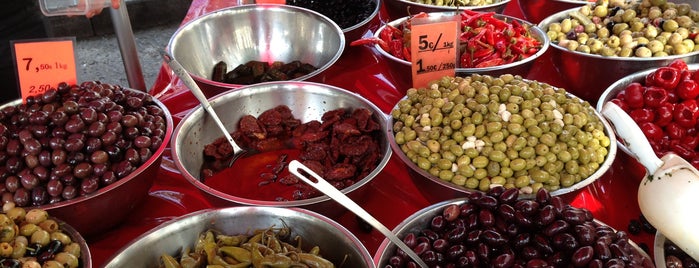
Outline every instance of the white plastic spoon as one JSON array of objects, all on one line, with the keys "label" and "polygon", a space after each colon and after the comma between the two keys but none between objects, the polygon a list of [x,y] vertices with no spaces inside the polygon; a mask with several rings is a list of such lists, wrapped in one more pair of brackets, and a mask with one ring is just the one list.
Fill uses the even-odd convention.
[{"label": "white plastic spoon", "polygon": [[602,114],[613,123],[616,132],[623,140],[636,159],[649,171],[640,184],[638,190],[638,200],[640,209],[643,215],[656,229],[690,256],[699,262],[699,212],[696,208],[699,203],[699,171],[681,157],[673,153],[668,153],[659,160],[642,131],[629,115],[614,103],[608,102],[603,106]]},{"label": "white plastic spoon", "polygon": [[[356,203],[309,168],[296,160],[292,160],[288,166],[288,170],[293,174],[305,182],[334,200],[364,220],[388,238],[391,242],[395,244],[411,258],[416,263],[421,267],[426,268],[428,267],[420,257],[398,237],[386,227]],[[302,173],[298,171],[300,170],[312,176],[315,180],[315,182]]]}]

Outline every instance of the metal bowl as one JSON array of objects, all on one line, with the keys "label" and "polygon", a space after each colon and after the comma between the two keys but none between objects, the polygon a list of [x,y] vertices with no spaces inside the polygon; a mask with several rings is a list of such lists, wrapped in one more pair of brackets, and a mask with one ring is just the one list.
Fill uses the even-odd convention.
[{"label": "metal bowl", "polygon": [[80,246],[80,253],[79,260],[82,268],[92,268],[92,258],[90,250],[86,240],[84,238],[77,230],[63,220],[56,218],[51,215],[51,218],[57,222],[62,232],[69,236],[74,243],[78,243]]},{"label": "metal bowl", "polygon": [[[610,85],[607,89],[603,91],[598,100],[596,106],[597,111],[601,112],[604,104],[616,97],[618,93],[625,89],[628,85],[634,82],[640,82],[642,83],[647,75],[658,69],[656,68],[649,69],[633,73],[622,78]],[[621,140],[617,140],[618,147],[623,151],[632,157],[634,155],[625,145]],[[688,64],[688,68],[691,70],[699,70],[699,62],[694,64]]]},{"label": "metal bowl", "polygon": [[338,265],[344,262],[344,267],[359,267],[374,268],[372,257],[362,243],[349,231],[341,225],[326,217],[307,210],[296,208],[250,207],[232,207],[219,209],[207,209],[191,213],[166,222],[133,240],[112,256],[106,263],[104,267],[158,267],[159,257],[163,254],[177,256],[186,248],[193,248],[199,235],[208,230],[217,230],[229,235],[242,234],[248,234],[257,229],[265,229],[275,226],[279,227],[285,224],[289,226],[292,232],[291,237],[302,236],[302,244],[309,247],[313,245],[320,246],[320,255]]},{"label": "metal bowl", "polygon": [[565,10],[573,8],[582,6],[589,3],[594,3],[593,2],[582,0],[518,0],[520,9],[522,12],[526,20],[531,22],[537,24],[544,19],[552,14]]},{"label": "metal bowl", "polygon": [[418,3],[411,0],[385,0],[388,13],[391,18],[399,18],[416,14],[423,12],[427,13],[438,12],[444,12],[449,11],[453,12],[465,9],[482,12],[493,12],[501,14],[511,0],[494,0],[492,4],[479,6],[461,6],[457,7],[451,6],[442,6]]},{"label": "metal bowl", "polygon": [[[167,129],[161,145],[145,163],[128,175],[105,187],[100,188],[93,193],[77,197],[73,199],[48,204],[37,207],[47,211],[51,215],[66,222],[80,233],[87,237],[100,234],[122,222],[147,196],[151,186],[160,168],[163,153],[168,146],[174,127],[172,116],[166,106],[153,97],[153,102],[163,110],[167,124]],[[19,105],[23,102],[19,99],[2,105],[0,108]],[[137,90],[124,88],[124,90]]]},{"label": "metal bowl", "polygon": [[[229,131],[233,132],[237,129],[239,119],[246,114],[257,116],[267,110],[283,104],[290,108],[294,116],[304,122],[319,120],[325,112],[341,108],[348,109],[365,108],[373,112],[374,118],[381,126],[381,159],[374,171],[341,191],[356,199],[361,197],[369,182],[381,171],[390,159],[391,151],[385,136],[387,118],[378,107],[359,95],[343,89],[318,83],[299,81],[261,83],[226,92],[210,99],[211,104]],[[204,146],[223,136],[204,109],[200,105],[185,116],[174,131],[171,148],[175,164],[187,181],[195,186],[214,204],[218,206],[245,205],[283,207],[300,207],[316,211],[328,215],[338,215],[346,210],[336,202],[324,195],[308,199],[289,201],[268,201],[251,199],[230,195],[209,186],[199,180],[199,176],[204,159],[203,154]]]},{"label": "metal bowl", "polygon": [[197,82],[206,96],[210,97],[230,89],[238,88],[244,85],[216,82],[211,79],[214,66],[221,61],[226,62],[230,71],[237,66],[254,60],[271,63],[277,61],[288,63],[296,60],[313,65],[318,70],[294,79],[296,81],[313,79],[323,80],[320,75],[340,58],[345,46],[345,38],[339,26],[328,18],[314,11],[289,5],[256,4],[236,6],[215,11],[194,19],[177,29],[169,41],[168,49],[171,54]]},{"label": "metal bowl", "polygon": [[[405,219],[394,228],[393,231],[398,237],[402,238],[411,233],[418,233],[423,230],[428,229],[431,223],[433,217],[444,214],[443,213],[444,208],[452,204],[459,205],[469,202],[468,198],[459,198],[436,203],[418,211]],[[385,267],[391,257],[397,248],[395,244],[391,243],[389,239],[384,239],[374,256],[374,261],[377,267]],[[629,244],[639,252],[646,260],[650,264],[651,260],[649,256],[636,244],[633,241],[629,240]],[[607,225],[597,220],[593,220],[600,225]],[[472,230],[467,228],[467,232]],[[483,229],[486,227],[478,227]]]},{"label": "metal bowl", "polygon": [[[426,198],[434,202],[437,202],[460,197],[477,190],[458,185],[441,179],[422,169],[415,163],[401,150],[401,146],[396,143],[393,125],[393,120],[391,119],[387,135],[389,139],[391,147],[397,156],[409,169],[412,181],[416,184]],[[612,127],[593,107],[589,107],[600,120],[604,126],[604,132],[610,139],[610,144],[608,149],[608,153],[604,161],[595,172],[588,177],[568,187],[564,187],[550,192],[551,196],[571,197],[575,193],[593,183],[607,172],[613,163],[617,152],[617,146],[616,137]],[[519,193],[520,198],[531,199],[535,198],[536,193],[527,194],[525,193]],[[394,106],[392,110],[398,109],[401,100],[407,99],[406,95]],[[569,98],[582,101],[577,97],[568,93]]]},{"label": "metal bowl", "polygon": [[[457,76],[466,76],[475,73],[485,75],[498,76],[504,74],[520,75],[526,77],[535,61],[540,57],[548,50],[550,41],[545,32],[535,25],[526,21],[510,16],[499,14],[495,14],[493,17],[505,21],[516,21],[523,25],[530,27],[530,32],[532,36],[541,42],[542,46],[537,53],[525,59],[502,65],[482,68],[463,68],[457,67],[455,72]],[[374,46],[377,51],[391,63],[391,67],[390,71],[395,74],[395,77],[406,77],[409,81],[412,70],[412,63],[394,56],[377,44]],[[397,28],[411,17],[408,16],[389,22],[386,24]],[[445,16],[453,16],[455,12],[437,12],[428,14],[436,17]],[[378,29],[374,35],[375,38],[380,38],[380,33],[389,26],[383,25]]]},{"label": "metal bowl", "polygon": [[[665,66],[676,59],[682,59],[686,62],[690,63],[699,61],[699,51],[692,52],[687,54],[661,57],[646,58],[630,57],[606,57],[601,55],[571,51],[551,41],[550,54],[553,62],[561,77],[566,82],[568,86],[567,90],[580,97],[593,103],[598,100],[602,92],[611,84],[627,75],[643,70]],[[540,28],[546,31],[551,23],[558,22],[569,17],[569,13],[580,8],[574,8],[556,13],[546,18],[538,24]]]},{"label": "metal bowl", "polygon": [[[382,2],[381,0],[369,0],[365,3],[373,3],[375,7],[372,11],[368,16],[358,23],[349,27],[346,27],[342,29],[345,39],[347,45],[351,42],[358,39],[362,38],[372,24],[378,20],[377,18],[381,8]],[[307,7],[300,3],[296,5],[298,6],[314,10],[310,7]],[[348,14],[344,14],[345,16]],[[333,19],[332,17],[329,18]]]}]

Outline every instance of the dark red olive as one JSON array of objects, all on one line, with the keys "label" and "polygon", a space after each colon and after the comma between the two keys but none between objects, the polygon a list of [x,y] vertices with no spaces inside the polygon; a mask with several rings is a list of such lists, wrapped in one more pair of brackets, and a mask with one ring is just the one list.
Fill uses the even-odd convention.
[{"label": "dark red olive", "polygon": [[510,188],[506,190],[499,196],[499,200],[501,205],[506,204],[511,205],[515,203],[518,198],[519,193],[519,189],[517,188]]},{"label": "dark red olive", "polygon": [[552,237],[562,232],[564,232],[568,230],[570,226],[567,221],[561,220],[555,220],[554,222],[544,228],[542,232],[545,236]]},{"label": "dark red olive", "polygon": [[584,246],[579,248],[573,253],[572,258],[572,264],[576,267],[586,267],[591,260],[593,259],[594,255],[594,251],[593,247],[589,246]]},{"label": "dark red olive", "polygon": [[509,221],[515,218],[515,210],[511,205],[507,204],[502,204],[498,207],[497,211],[499,216],[503,218],[504,220]]},{"label": "dark red olive", "polygon": [[494,267],[501,268],[508,268],[513,266],[515,261],[515,257],[513,255],[509,254],[502,254],[498,256],[497,256],[492,263]]}]

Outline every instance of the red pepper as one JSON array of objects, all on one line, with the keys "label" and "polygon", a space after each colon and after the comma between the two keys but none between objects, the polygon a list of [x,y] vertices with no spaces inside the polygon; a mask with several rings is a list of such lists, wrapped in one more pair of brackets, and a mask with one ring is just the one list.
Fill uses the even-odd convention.
[{"label": "red pepper", "polygon": [[476,65],[475,68],[482,68],[496,66],[504,64],[505,61],[501,58],[496,58],[498,57],[487,60],[481,62]]},{"label": "red pepper", "polygon": [[673,120],[680,126],[686,128],[694,127],[697,123],[697,119],[699,116],[699,107],[695,100],[686,100],[675,105],[675,108],[673,112]]},{"label": "red pepper", "polygon": [[668,96],[667,91],[663,88],[652,86],[647,86],[643,94],[644,100],[644,105],[647,107],[658,107],[663,103],[667,102]]},{"label": "red pepper", "polygon": [[681,145],[682,143],[685,147],[694,151],[699,143],[699,136],[693,135],[687,135],[681,139]]},{"label": "red pepper", "polygon": [[671,103],[667,102],[655,109],[655,119],[654,123],[659,126],[663,127],[672,122],[674,105]]},{"label": "red pepper", "polygon": [[629,112],[629,108],[627,104],[622,100],[617,98],[613,99],[609,101],[612,102],[616,104],[618,106],[623,110],[627,112]]},{"label": "red pepper", "polygon": [[686,62],[684,60],[680,59],[675,59],[667,66],[673,68],[674,68],[681,72],[684,71],[688,70],[688,66]]},{"label": "red pepper", "polygon": [[637,124],[648,122],[652,122],[655,121],[655,113],[653,110],[646,108],[641,108],[639,109],[630,110],[629,115]]},{"label": "red pepper", "polygon": [[353,41],[350,44],[350,46],[371,45],[377,44],[385,51],[390,53],[390,51],[391,51],[387,42],[381,39],[375,37],[372,37],[368,38],[364,38]]},{"label": "red pepper", "polygon": [[662,128],[655,124],[651,122],[644,122],[639,124],[639,126],[645,135],[649,140],[659,140],[663,138],[664,134]]},{"label": "red pepper", "polygon": [[661,87],[669,91],[673,91],[679,82],[680,80],[680,73],[677,69],[669,67],[661,67],[651,73],[651,77],[650,84],[646,83],[646,86],[652,85]]},{"label": "red pepper", "polygon": [[690,80],[684,80],[680,82],[679,83],[676,89],[676,93],[680,99],[686,100],[687,99],[696,99],[699,94],[699,83],[693,80],[689,79]]},{"label": "red pepper", "polygon": [[673,144],[670,149],[674,152],[680,156],[685,159],[690,159],[694,158],[696,154],[694,150],[690,149],[688,149],[685,145],[680,142]]},{"label": "red pepper", "polygon": [[391,54],[400,59],[404,59],[405,57],[405,55],[403,55],[403,44],[402,40],[394,39],[395,40],[391,40],[389,44],[389,50]]},{"label": "red pepper", "polygon": [[[677,122],[671,122],[664,127],[665,132],[670,139],[673,140],[678,140],[685,136],[686,134],[686,128],[680,126]],[[662,146],[667,147],[667,144]]]},{"label": "red pepper", "polygon": [[625,94],[625,100],[629,107],[633,109],[635,108],[639,108],[643,107],[644,103],[644,99],[643,94],[645,90],[641,84],[637,82],[634,82],[626,86],[624,90]]}]

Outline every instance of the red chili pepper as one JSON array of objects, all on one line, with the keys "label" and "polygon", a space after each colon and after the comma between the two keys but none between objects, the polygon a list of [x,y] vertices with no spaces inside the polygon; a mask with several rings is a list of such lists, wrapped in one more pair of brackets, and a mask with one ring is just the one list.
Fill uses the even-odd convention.
[{"label": "red chili pepper", "polygon": [[398,58],[403,59],[405,58],[405,55],[403,55],[403,44],[402,40],[394,39],[395,40],[391,40],[389,44],[389,49],[390,53]]},{"label": "red chili pepper", "polygon": [[377,44],[384,50],[390,53],[390,49],[388,43],[385,41],[381,39],[374,37],[370,37],[368,38],[364,38],[353,41],[350,44],[350,46],[370,45],[374,45]]},{"label": "red chili pepper", "polygon": [[479,63],[474,67],[476,68],[482,68],[496,66],[504,64],[504,60],[501,58],[495,58],[487,60],[486,60]]},{"label": "red chili pepper", "polygon": [[646,86],[653,85],[661,87],[669,91],[673,91],[675,87],[676,87],[680,80],[680,73],[677,69],[669,67],[661,67],[651,73],[651,84],[646,83]]},{"label": "red chili pepper", "polygon": [[641,109],[636,109],[632,110],[629,112],[629,116],[638,124],[646,122],[651,122],[655,121],[655,114],[653,110],[646,108],[639,108]]},{"label": "red chili pepper", "polygon": [[684,80],[680,82],[677,86],[676,91],[676,93],[680,99],[686,100],[687,99],[696,99],[699,94],[699,83],[693,80],[689,79],[690,80]]},{"label": "red chili pepper", "polygon": [[655,124],[651,122],[644,122],[639,124],[639,126],[645,135],[649,140],[659,140],[663,138],[664,134],[662,128]]},{"label": "red chili pepper", "polygon": [[699,107],[695,100],[686,100],[675,105],[673,113],[673,120],[680,126],[686,128],[694,127],[697,123],[697,119],[699,116]]},{"label": "red chili pepper", "polygon": [[625,94],[625,100],[629,107],[633,109],[635,108],[639,108],[643,107],[644,103],[644,99],[643,94],[645,90],[641,84],[637,82],[634,82],[628,85],[624,88]]},{"label": "red chili pepper", "polygon": [[655,119],[654,123],[659,126],[663,127],[672,122],[674,105],[671,103],[667,102],[655,109]]},{"label": "red chili pepper", "polygon": [[667,102],[668,95],[666,90],[662,88],[653,86],[647,86],[643,94],[644,100],[644,105],[647,107],[658,107],[663,103]]}]

